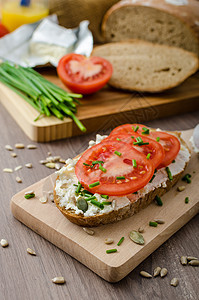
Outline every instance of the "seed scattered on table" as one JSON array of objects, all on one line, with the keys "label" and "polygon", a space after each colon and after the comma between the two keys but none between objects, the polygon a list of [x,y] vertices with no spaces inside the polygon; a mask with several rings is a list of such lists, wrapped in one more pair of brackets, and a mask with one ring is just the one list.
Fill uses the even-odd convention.
[{"label": "seed scattered on table", "polygon": [[185,256],[181,256],[180,260],[182,265],[187,265],[187,257]]},{"label": "seed scattered on table", "polygon": [[47,155],[50,156],[53,154],[50,152],[48,152]]},{"label": "seed scattered on table", "polygon": [[184,191],[185,190],[185,186],[179,186],[178,188],[177,186],[177,190],[180,192]]},{"label": "seed scattered on table", "polygon": [[10,156],[14,158],[17,157],[17,154],[14,152],[13,152],[9,155],[12,155]]},{"label": "seed scattered on table", "polygon": [[9,244],[7,240],[5,239],[1,239],[0,243],[2,247],[7,247]]},{"label": "seed scattered on table", "polygon": [[129,233],[129,237],[133,242],[137,244],[142,245],[145,243],[144,238],[141,233],[138,232],[134,230]]},{"label": "seed scattered on table", "polygon": [[59,163],[55,163],[55,169],[58,170],[61,168],[60,164]]},{"label": "seed scattered on table", "polygon": [[44,165],[48,168],[53,169],[55,168],[55,163],[49,162]]},{"label": "seed scattered on table", "polygon": [[160,272],[160,275],[162,278],[166,276],[168,272],[169,271],[165,268],[162,268]]},{"label": "seed scattered on table", "polygon": [[56,284],[64,284],[65,282],[65,278],[61,276],[60,277],[56,277],[52,279],[52,282]]},{"label": "seed scattered on table", "polygon": [[160,219],[154,219],[155,222],[159,224],[164,224],[166,222],[164,220]]},{"label": "seed scattered on table", "polygon": [[15,169],[13,170],[17,171],[23,168],[22,167],[20,164],[19,166],[15,167]]},{"label": "seed scattered on table", "polygon": [[17,176],[16,178],[16,182],[21,183],[22,183],[22,179],[21,178]]},{"label": "seed scattered on table", "polygon": [[46,195],[45,195],[41,197],[40,196],[39,201],[43,204],[47,203],[48,199]]},{"label": "seed scattered on table", "polygon": [[42,164],[46,164],[47,162],[47,160],[40,160],[39,163]]},{"label": "seed scattered on table", "polygon": [[187,260],[198,260],[198,258],[191,256],[187,256]]},{"label": "seed scattered on table", "polygon": [[37,146],[32,144],[30,144],[26,146],[28,147],[26,148],[31,149],[37,149]]},{"label": "seed scattered on table", "polygon": [[177,278],[173,278],[170,283],[171,285],[175,287],[179,284],[179,280]]},{"label": "seed scattered on table", "polygon": [[60,158],[59,161],[60,163],[65,164],[65,159]]},{"label": "seed scattered on table", "polygon": [[190,262],[189,260],[189,265],[194,266],[199,266],[199,260],[191,260]]},{"label": "seed scattered on table", "polygon": [[86,233],[90,235],[94,235],[94,231],[93,230],[89,228],[83,227],[83,229]]},{"label": "seed scattered on table", "polygon": [[153,274],[154,277],[158,276],[159,274],[160,276],[161,268],[159,266],[155,268]]},{"label": "seed scattered on table", "polygon": [[144,233],[144,228],[143,227],[139,227],[138,230],[139,233]]},{"label": "seed scattered on table", "polygon": [[148,278],[152,278],[152,275],[145,271],[141,271],[140,274],[142,277]]},{"label": "seed scattered on table", "polygon": [[14,171],[10,168],[5,168],[4,167],[3,172],[9,173],[12,173]]},{"label": "seed scattered on table", "polygon": [[30,168],[32,168],[32,163],[29,163],[25,164],[25,167]]},{"label": "seed scattered on table", "polygon": [[28,254],[36,256],[36,252],[30,248],[27,248],[27,253],[30,253]]},{"label": "seed scattered on table", "polygon": [[24,149],[25,148],[24,144],[20,143],[16,143],[15,146],[16,149]]},{"label": "seed scattered on table", "polygon": [[112,238],[106,238],[105,240],[105,244],[112,244],[114,242]]},{"label": "seed scattered on table", "polygon": [[13,151],[13,148],[9,145],[5,145],[5,149],[9,151]]},{"label": "seed scattered on table", "polygon": [[54,201],[54,196],[53,191],[49,191],[48,193],[49,197],[49,198],[53,203]]}]

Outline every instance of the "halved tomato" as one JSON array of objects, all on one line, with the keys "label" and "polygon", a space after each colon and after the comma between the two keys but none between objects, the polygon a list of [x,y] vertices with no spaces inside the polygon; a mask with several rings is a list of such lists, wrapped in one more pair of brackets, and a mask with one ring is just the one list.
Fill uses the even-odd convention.
[{"label": "halved tomato", "polygon": [[0,38],[4,36],[9,33],[8,29],[1,23],[0,24]]},{"label": "halved tomato", "polygon": [[82,55],[72,53],[64,56],[59,62],[57,69],[58,74],[63,83],[71,90],[76,93],[86,94],[90,94],[95,92],[102,88],[109,80],[112,74],[113,70],[111,63],[104,59],[100,57],[92,57],[88,58]]},{"label": "halved tomato", "polygon": [[121,196],[130,194],[142,188],[149,182],[152,177],[154,172],[154,165],[148,161],[144,155],[125,143],[118,141],[115,142],[106,140],[92,147],[85,151],[77,163],[75,169],[76,176],[81,184],[88,190],[93,193],[97,193],[109,195]]}]

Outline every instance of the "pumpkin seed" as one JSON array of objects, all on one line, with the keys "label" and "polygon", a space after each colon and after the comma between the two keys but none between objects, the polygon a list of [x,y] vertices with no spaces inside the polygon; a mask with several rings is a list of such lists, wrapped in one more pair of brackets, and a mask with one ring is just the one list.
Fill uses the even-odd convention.
[{"label": "pumpkin seed", "polygon": [[54,169],[55,167],[55,163],[51,162],[49,162],[45,164],[45,166],[51,169]]},{"label": "pumpkin seed", "polygon": [[94,235],[94,231],[93,230],[89,228],[83,227],[83,229],[86,233],[90,235]]},{"label": "pumpkin seed", "polygon": [[160,276],[161,268],[159,266],[155,268],[153,274],[154,277],[158,276],[159,274]]},{"label": "pumpkin seed", "polygon": [[65,160],[61,158],[59,160],[60,163],[65,164]]},{"label": "pumpkin seed", "polygon": [[55,169],[58,170],[61,168],[60,164],[59,163],[55,163]]},{"label": "pumpkin seed", "polygon": [[130,232],[129,235],[130,239],[137,244],[142,245],[145,243],[144,238],[141,233],[138,232],[134,230]]},{"label": "pumpkin seed", "polygon": [[53,158],[54,157],[50,156],[46,158],[46,161],[49,162],[53,162]]},{"label": "pumpkin seed", "polygon": [[16,182],[21,183],[22,183],[22,179],[21,178],[17,176],[16,178]]},{"label": "pumpkin seed", "polygon": [[12,152],[11,155],[13,158],[17,157],[17,154],[14,152]]},{"label": "pumpkin seed", "polygon": [[25,195],[33,194],[36,193],[32,190],[25,192]]},{"label": "pumpkin seed", "polygon": [[155,222],[159,224],[164,224],[166,222],[164,220],[160,219],[154,219]]},{"label": "pumpkin seed", "polygon": [[185,256],[181,256],[180,260],[182,265],[187,265],[187,257]]},{"label": "pumpkin seed", "polygon": [[32,168],[32,163],[29,163],[25,164],[25,167],[30,168]]},{"label": "pumpkin seed", "polygon": [[15,148],[20,149],[24,149],[25,148],[24,144],[20,143],[16,143],[15,146]]},{"label": "pumpkin seed", "polygon": [[48,200],[46,195],[45,195],[41,197],[40,196],[39,201],[43,204],[47,203]]},{"label": "pumpkin seed", "polygon": [[142,276],[146,278],[152,278],[152,275],[145,271],[141,271],[140,274]]},{"label": "pumpkin seed", "polygon": [[40,160],[39,163],[42,164],[46,164],[47,162],[47,160]]},{"label": "pumpkin seed", "polygon": [[76,204],[77,204],[78,209],[83,210],[81,211],[86,212],[88,209],[88,205],[87,201],[83,198],[80,198],[78,199]]},{"label": "pumpkin seed", "polygon": [[9,145],[5,145],[5,149],[9,151],[13,151],[13,148]]},{"label": "pumpkin seed", "polygon": [[14,171],[10,168],[5,168],[4,167],[3,172],[12,173]]},{"label": "pumpkin seed", "polygon": [[184,191],[185,190],[185,186],[179,186],[178,188],[177,186],[177,190],[180,192]]},{"label": "pumpkin seed", "polygon": [[28,254],[36,256],[36,252],[30,248],[27,248],[27,253],[30,253]]},{"label": "pumpkin seed", "polygon": [[0,243],[2,247],[7,247],[9,244],[7,240],[5,239],[1,239]]},{"label": "pumpkin seed", "polygon": [[170,283],[171,285],[175,287],[179,284],[179,280],[177,278],[173,278]]},{"label": "pumpkin seed", "polygon": [[189,265],[194,266],[199,266],[199,260],[191,260],[190,262],[189,260]]},{"label": "pumpkin seed", "polygon": [[32,144],[30,144],[26,146],[28,147],[26,148],[31,149],[37,149],[37,146]]},{"label": "pumpkin seed", "polygon": [[64,277],[60,276],[61,277],[56,277],[52,279],[52,282],[56,284],[64,284],[65,282],[65,281]]},{"label": "pumpkin seed", "polygon": [[138,230],[139,233],[144,233],[144,228],[143,227],[139,227]]},{"label": "pumpkin seed", "polygon": [[113,239],[111,238],[106,238],[105,240],[105,244],[112,244],[113,243]]},{"label": "pumpkin seed", "polygon": [[15,169],[13,170],[17,171],[23,168],[22,167],[20,164],[19,166],[15,167]]},{"label": "pumpkin seed", "polygon": [[187,256],[187,260],[198,260],[198,258],[191,256]]},{"label": "pumpkin seed", "polygon": [[162,268],[160,272],[160,275],[162,278],[166,276],[168,272],[169,271],[165,268]]}]

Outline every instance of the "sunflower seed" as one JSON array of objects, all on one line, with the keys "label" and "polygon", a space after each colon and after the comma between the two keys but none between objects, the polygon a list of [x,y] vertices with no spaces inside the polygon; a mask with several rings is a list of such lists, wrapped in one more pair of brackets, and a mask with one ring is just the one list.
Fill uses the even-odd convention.
[{"label": "sunflower seed", "polygon": [[44,165],[48,168],[53,169],[55,168],[55,163],[49,162]]},{"label": "sunflower seed", "polygon": [[179,284],[179,280],[177,278],[173,278],[170,283],[171,285],[175,287]]},{"label": "sunflower seed", "polygon": [[47,162],[47,160],[40,160],[39,163],[42,164],[46,164]]},{"label": "sunflower seed", "polygon": [[187,265],[187,257],[185,256],[181,256],[180,260],[182,265]]},{"label": "sunflower seed", "polygon": [[53,154],[50,152],[48,152],[47,155],[50,156]]},{"label": "sunflower seed", "polygon": [[5,149],[9,151],[13,151],[13,148],[9,145],[5,145]]},{"label": "sunflower seed", "polygon": [[30,253],[28,254],[36,256],[36,252],[30,248],[27,248],[27,253]]},{"label": "sunflower seed", "polygon": [[145,271],[141,271],[140,274],[142,276],[146,278],[152,278],[152,275]]},{"label": "sunflower seed", "polygon": [[113,243],[113,239],[111,238],[106,238],[105,240],[105,244],[112,244]]},{"label": "sunflower seed", "polygon": [[33,194],[36,193],[32,190],[25,192],[25,195]]},{"label": "sunflower seed", "polygon": [[133,230],[133,232],[132,230],[129,234],[130,239],[137,244],[142,245],[145,243],[144,238],[141,233],[138,232]]},{"label": "sunflower seed", "polygon": [[58,162],[59,161],[61,157],[59,156],[53,156],[53,162]]},{"label": "sunflower seed", "polygon": [[65,164],[65,160],[61,158],[59,160],[60,163]]},{"label": "sunflower seed", "polygon": [[94,231],[93,230],[89,228],[83,227],[83,229],[86,233],[90,235],[94,235]]},{"label": "sunflower seed", "polygon": [[166,276],[168,272],[169,271],[165,268],[162,268],[160,272],[160,275],[162,278]]},{"label": "sunflower seed", "polygon": [[37,146],[32,144],[30,144],[26,146],[28,147],[26,148],[31,149],[37,149]]},{"label": "sunflower seed", "polygon": [[1,239],[0,243],[2,247],[7,247],[9,244],[7,240],[5,239]]},{"label": "sunflower seed", "polygon": [[177,190],[180,192],[184,191],[185,190],[185,186],[179,186],[178,188],[177,186]]},{"label": "sunflower seed", "polygon": [[155,277],[159,275],[160,275],[161,269],[160,267],[156,267],[154,270],[153,275]]},{"label": "sunflower seed", "polygon": [[16,178],[16,182],[21,183],[22,183],[22,179],[21,178],[17,176]]},{"label": "sunflower seed", "polygon": [[20,143],[16,143],[15,146],[15,148],[20,149],[24,149],[25,145],[24,147],[24,144]]},{"label": "sunflower seed", "polygon": [[15,169],[13,170],[17,171],[23,168],[22,167],[20,164],[19,166],[15,167]]},{"label": "sunflower seed", "polygon": [[49,162],[53,162],[53,156],[50,156],[46,158],[46,161]]},{"label": "sunflower seed", "polygon": [[198,260],[198,258],[191,256],[187,256],[187,260]]},{"label": "sunflower seed", "polygon": [[11,155],[13,158],[17,157],[17,154],[14,152],[12,152]]},{"label": "sunflower seed", "polygon": [[25,164],[25,167],[30,168],[32,168],[32,163],[29,163]]},{"label": "sunflower seed", "polygon": [[14,171],[10,168],[5,168],[4,167],[3,172],[12,173]]},{"label": "sunflower seed", "polygon": [[64,277],[63,277],[59,276],[61,277],[56,277],[52,279],[52,282],[56,284],[64,284],[65,282],[65,281]]},{"label": "sunflower seed", "polygon": [[49,191],[48,193],[49,197],[49,198],[53,203],[54,201],[54,196],[53,191]]},{"label": "sunflower seed", "polygon": [[190,262],[189,260],[189,265],[194,266],[199,266],[199,260],[191,260]]},{"label": "sunflower seed", "polygon": [[155,222],[159,224],[164,224],[166,222],[164,220],[160,219],[154,219]]},{"label": "sunflower seed", "polygon": [[61,168],[60,164],[59,163],[55,163],[55,169],[58,170]]},{"label": "sunflower seed", "polygon": [[144,233],[144,228],[143,227],[139,227],[138,230],[139,233]]},{"label": "sunflower seed", "polygon": [[40,196],[39,201],[43,204],[47,203],[48,199],[46,195],[45,195],[41,197]]}]

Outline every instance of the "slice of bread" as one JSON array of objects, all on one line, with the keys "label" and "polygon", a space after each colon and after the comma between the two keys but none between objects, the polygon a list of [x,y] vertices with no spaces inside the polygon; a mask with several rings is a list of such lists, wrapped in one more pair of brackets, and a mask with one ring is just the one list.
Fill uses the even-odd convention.
[{"label": "slice of bread", "polygon": [[198,67],[198,59],[195,54],[179,48],[155,44],[139,40],[134,40],[126,42],[110,43],[94,48],[92,55],[96,56],[100,56],[105,58],[113,64],[113,74],[109,82],[110,85],[117,88],[128,90],[133,90],[147,92],[160,92],[175,87],[181,83],[191,75],[197,71]]},{"label": "slice of bread", "polygon": [[156,43],[179,47],[195,53],[199,56],[199,2],[194,0],[184,1],[178,1],[178,6],[175,0],[166,1],[164,0],[134,0],[132,1],[121,1],[110,8],[104,17],[102,24],[102,33],[107,43],[108,42],[115,42],[133,39],[140,39]]},{"label": "slice of bread", "polygon": [[[185,143],[181,138],[179,133],[175,132],[174,133],[179,139],[181,143],[181,149],[173,164],[170,165],[170,169],[175,169],[175,172],[173,171],[174,176],[172,181],[170,181],[166,172],[164,168],[158,170],[152,182],[147,184],[146,187],[141,190],[136,194],[127,195],[124,200],[124,197],[110,197],[109,201],[115,202],[112,210],[106,213],[102,213],[98,212],[90,216],[85,216],[82,212],[75,213],[75,210],[71,208],[67,209],[61,202],[61,194],[63,199],[63,197],[67,197],[67,195],[71,195],[69,191],[67,191],[67,185],[66,180],[63,185],[63,189],[66,189],[60,191],[58,196],[57,188],[60,184],[59,182],[60,176],[57,178],[54,191],[54,201],[57,207],[68,220],[78,225],[83,226],[87,226],[91,227],[98,226],[102,224],[106,224],[113,223],[131,216],[138,212],[142,209],[146,207],[154,200],[157,195],[161,196],[171,189],[177,182],[181,176],[190,158],[190,153],[188,147]],[[63,175],[65,179],[69,175]],[[70,180],[70,177],[67,178]]]}]

